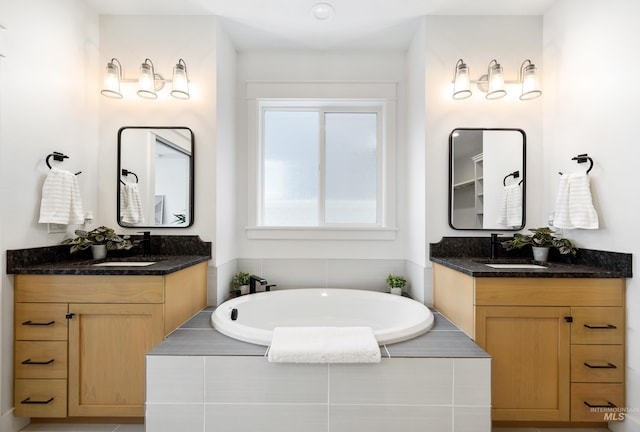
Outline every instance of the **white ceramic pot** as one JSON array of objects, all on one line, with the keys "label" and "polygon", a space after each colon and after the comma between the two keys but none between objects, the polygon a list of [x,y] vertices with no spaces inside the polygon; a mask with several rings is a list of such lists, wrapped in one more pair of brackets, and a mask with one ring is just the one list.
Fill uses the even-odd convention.
[{"label": "white ceramic pot", "polygon": [[402,295],[402,287],[391,287],[390,290],[391,294],[400,295]]},{"label": "white ceramic pot", "polygon": [[534,260],[537,261],[546,262],[548,259],[549,249],[551,248],[547,247],[532,247]]},{"label": "white ceramic pot", "polygon": [[107,249],[106,245],[91,245],[92,254],[94,259],[102,259],[106,258],[107,254]]},{"label": "white ceramic pot", "polygon": [[249,285],[243,285],[241,286],[240,287],[240,294],[243,295],[248,294],[249,292]]}]

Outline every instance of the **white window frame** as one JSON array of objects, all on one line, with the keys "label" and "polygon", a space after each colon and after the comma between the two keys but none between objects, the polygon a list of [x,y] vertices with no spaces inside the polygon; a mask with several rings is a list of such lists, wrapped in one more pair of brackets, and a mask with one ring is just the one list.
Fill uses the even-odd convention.
[{"label": "white window frame", "polygon": [[[248,165],[248,209],[246,233],[249,239],[301,239],[324,240],[395,240],[397,231],[395,210],[396,196],[396,83],[339,83],[333,82],[295,83],[247,82],[247,111]],[[264,160],[262,150],[263,113],[265,109],[288,109],[302,109],[307,108],[330,112],[378,112],[381,117],[379,121],[377,207],[377,224],[324,225],[308,227],[261,226],[262,187],[261,182],[263,177],[262,164]]]}]

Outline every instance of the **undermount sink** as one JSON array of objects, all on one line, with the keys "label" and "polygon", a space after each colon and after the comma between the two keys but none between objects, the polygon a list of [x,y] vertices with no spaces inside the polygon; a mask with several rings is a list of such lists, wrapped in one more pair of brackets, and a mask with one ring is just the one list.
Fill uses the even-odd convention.
[{"label": "undermount sink", "polygon": [[91,266],[108,267],[140,267],[152,265],[156,263],[155,261],[108,261],[94,264]]},{"label": "undermount sink", "polygon": [[487,266],[492,268],[501,269],[545,269],[548,267],[541,265],[536,264],[518,263],[496,263],[492,264],[484,264]]}]

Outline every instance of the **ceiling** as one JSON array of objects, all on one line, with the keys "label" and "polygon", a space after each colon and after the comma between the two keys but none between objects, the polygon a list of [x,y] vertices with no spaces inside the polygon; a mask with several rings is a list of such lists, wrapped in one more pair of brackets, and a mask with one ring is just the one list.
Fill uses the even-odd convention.
[{"label": "ceiling", "polygon": [[[111,15],[215,15],[220,17],[224,28],[239,50],[264,49],[368,50],[401,50],[408,46],[418,26],[420,17],[427,15],[543,15],[557,0],[133,0],[84,0],[100,14]],[[328,20],[318,20],[313,17],[311,11],[312,6],[319,2],[331,3],[335,12]]]}]

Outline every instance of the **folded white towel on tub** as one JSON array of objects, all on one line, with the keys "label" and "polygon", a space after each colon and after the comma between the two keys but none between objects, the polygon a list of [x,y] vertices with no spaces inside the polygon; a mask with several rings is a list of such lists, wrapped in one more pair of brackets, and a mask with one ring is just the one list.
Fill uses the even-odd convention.
[{"label": "folded white towel on tub", "polygon": [[378,363],[381,359],[380,349],[372,329],[368,327],[276,327],[273,332],[273,336],[268,353],[268,362],[303,363]]}]

